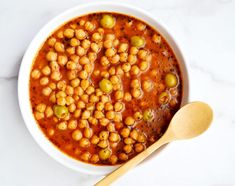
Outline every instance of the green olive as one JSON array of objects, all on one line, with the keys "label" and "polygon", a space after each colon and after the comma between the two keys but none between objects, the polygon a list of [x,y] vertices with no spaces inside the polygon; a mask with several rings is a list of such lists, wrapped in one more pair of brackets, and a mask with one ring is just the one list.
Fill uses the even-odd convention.
[{"label": "green olive", "polygon": [[99,86],[102,91],[106,93],[110,93],[112,91],[113,87],[112,83],[110,83],[112,82],[107,79],[103,79],[99,82]]},{"label": "green olive", "polygon": [[131,45],[137,47],[137,48],[141,48],[145,46],[145,39],[143,37],[137,36],[132,36],[131,39]]},{"label": "green olive", "polygon": [[100,23],[103,28],[110,28],[114,27],[115,23],[115,18],[110,15],[105,15],[101,18]]},{"label": "green olive", "polygon": [[148,109],[144,111],[143,114],[143,119],[145,122],[149,122],[153,120],[154,116],[153,110],[152,109]]},{"label": "green olive", "polygon": [[61,119],[61,118],[65,118],[68,114],[68,108],[65,106],[56,105],[53,107],[54,113],[57,117]]},{"label": "green olive", "polygon": [[167,73],[169,74],[166,74],[165,78],[165,82],[167,86],[167,87],[171,88],[176,86],[178,82],[176,75],[172,73]]},{"label": "green olive", "polygon": [[101,160],[105,160],[109,158],[111,154],[111,150],[108,148],[107,148],[100,150],[99,153],[98,153]]},{"label": "green olive", "polygon": [[167,104],[170,100],[170,95],[166,92],[162,92],[159,96],[159,100],[158,98],[159,103],[165,105],[163,104]]}]

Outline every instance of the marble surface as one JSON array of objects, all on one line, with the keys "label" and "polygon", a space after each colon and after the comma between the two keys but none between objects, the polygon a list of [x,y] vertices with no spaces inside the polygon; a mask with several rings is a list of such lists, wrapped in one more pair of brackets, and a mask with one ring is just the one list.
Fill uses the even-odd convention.
[{"label": "marble surface", "polygon": [[[214,120],[210,130],[200,137],[187,141],[176,142],[171,144],[155,158],[129,172],[113,185],[140,185],[152,186],[159,185],[168,186],[213,185],[226,186],[235,185],[235,98],[235,80],[234,75],[235,63],[234,59],[235,45],[235,0],[164,0],[159,1],[151,0],[126,0],[125,2],[145,9],[159,19],[163,20],[181,45],[190,69],[190,100],[200,100],[208,102],[214,108]],[[46,22],[61,12],[73,6],[88,2],[84,0],[42,0],[38,1],[28,0],[17,1],[13,0],[0,0],[0,7],[0,83],[0,182],[0,186],[55,186],[86,186],[93,185],[100,177],[78,173],[64,167],[49,157],[34,141],[25,126],[20,113],[17,96],[17,79],[20,63],[27,46],[33,37]]]}]

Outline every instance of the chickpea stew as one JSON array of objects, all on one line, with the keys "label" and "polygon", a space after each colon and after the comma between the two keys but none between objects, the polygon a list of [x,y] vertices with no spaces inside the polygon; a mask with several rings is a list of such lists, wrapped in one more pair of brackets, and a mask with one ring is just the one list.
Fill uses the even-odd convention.
[{"label": "chickpea stew", "polygon": [[62,151],[72,157],[81,161],[99,165],[113,165],[122,163],[130,159],[160,138],[165,131],[171,119],[180,106],[182,95],[182,80],[178,62],[171,48],[160,34],[147,24],[135,18],[125,15],[114,13],[95,13],[76,18],[62,26],[47,39],[39,51],[32,66],[30,81],[30,99],[34,116],[39,126],[50,141]]}]

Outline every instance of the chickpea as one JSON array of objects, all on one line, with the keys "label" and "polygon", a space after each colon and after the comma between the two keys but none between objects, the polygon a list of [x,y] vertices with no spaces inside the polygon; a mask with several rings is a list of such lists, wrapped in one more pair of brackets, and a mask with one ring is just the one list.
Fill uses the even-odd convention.
[{"label": "chickpea", "polygon": [[146,142],[146,136],[142,133],[141,132],[138,136],[138,137],[137,141],[142,143]]},{"label": "chickpea", "polygon": [[131,69],[131,64],[129,63],[124,63],[122,66],[123,71],[125,72],[129,72]]},{"label": "chickpea", "polygon": [[124,73],[124,72],[121,67],[122,66],[118,66],[116,70],[116,75],[118,75],[122,76]]},{"label": "chickpea", "polygon": [[110,75],[115,75],[116,71],[115,67],[113,66],[114,67],[110,67],[109,71],[108,71]]},{"label": "chickpea", "polygon": [[129,144],[130,145],[125,145],[123,148],[123,149],[128,155],[132,150],[133,146]]},{"label": "chickpea", "polygon": [[120,43],[118,39],[114,39],[113,44],[114,47],[117,47],[119,44]]},{"label": "chickpea", "polygon": [[101,102],[105,103],[109,101],[111,99],[106,95],[102,95],[101,98]]},{"label": "chickpea", "polygon": [[116,100],[119,100],[123,98],[124,96],[124,95],[123,91],[119,90],[117,90],[114,95]]},{"label": "chickpea", "polygon": [[124,100],[127,101],[131,101],[132,97],[130,93],[128,92],[127,91],[124,95]]},{"label": "chickpea", "polygon": [[86,90],[86,92],[88,95],[92,95],[90,94],[94,93],[95,90],[93,86],[88,86]]},{"label": "chickpea", "polygon": [[121,122],[122,120],[122,115],[119,113],[115,113],[115,115],[113,119],[114,122]]},{"label": "chickpea", "polygon": [[77,29],[79,30],[75,30],[75,35],[77,39],[82,40],[86,38],[87,37],[87,33],[82,29]]},{"label": "chickpea", "polygon": [[54,46],[55,50],[58,52],[64,52],[64,45],[60,42],[56,42]]},{"label": "chickpea", "polygon": [[49,61],[56,61],[57,59],[57,53],[52,51],[49,51],[46,56],[46,59]]},{"label": "chickpea", "polygon": [[61,78],[61,76],[60,72],[54,71],[53,73],[52,71],[51,78],[52,79],[56,81],[59,81]]},{"label": "chickpea", "polygon": [[83,47],[79,46],[78,45],[76,52],[77,55],[81,57],[82,56],[86,54],[86,51]]},{"label": "chickpea", "polygon": [[99,156],[97,154],[93,154],[90,159],[91,162],[93,163],[97,163],[99,160]]},{"label": "chickpea", "polygon": [[104,117],[104,116],[103,112],[95,110],[97,111],[94,112],[94,116],[96,119],[100,119]]},{"label": "chickpea", "polygon": [[99,121],[100,125],[103,126],[107,126],[110,121],[108,120],[110,119],[105,118],[101,118]]},{"label": "chickpea", "polygon": [[130,134],[130,137],[135,140],[139,139],[138,138],[138,131],[135,129],[133,129]]},{"label": "chickpea", "polygon": [[69,112],[72,113],[76,110],[76,106],[75,103],[73,103],[69,105],[68,108]]},{"label": "chickpea", "polygon": [[116,53],[115,49],[113,48],[108,48],[105,52],[105,56],[108,57],[113,57]]},{"label": "chickpea", "polygon": [[50,46],[54,46],[55,42],[56,44],[56,39],[53,37],[49,39],[48,42],[49,47]]},{"label": "chickpea", "polygon": [[83,40],[81,44],[84,49],[89,49],[91,44],[92,43],[88,40],[87,39]]},{"label": "chickpea", "polygon": [[104,108],[104,103],[100,102],[99,101],[96,105],[96,109],[100,111],[102,111]]},{"label": "chickpea", "polygon": [[98,147],[103,148],[109,147],[108,146],[108,141],[106,140],[101,140],[100,142],[99,140]]},{"label": "chickpea", "polygon": [[77,78],[77,74],[76,70],[70,70],[72,71],[68,71],[67,74],[68,79],[71,80]]},{"label": "chickpea", "polygon": [[[95,110],[95,104],[91,103],[87,103],[86,108],[87,111],[91,111]],[[88,117],[88,119],[89,119],[89,118]]]},{"label": "chickpea", "polygon": [[105,107],[104,107],[106,111],[110,111],[113,110],[113,106],[111,102],[106,102],[105,105]]},{"label": "chickpea", "polygon": [[97,88],[95,92],[96,92],[96,96],[101,97],[103,95],[103,91],[102,93],[101,89]]},{"label": "chickpea", "polygon": [[104,29],[102,28],[98,28],[97,30],[100,34],[104,34]]},{"label": "chickpea", "polygon": [[61,39],[64,37],[63,33],[64,32],[60,31],[57,33],[57,37]]},{"label": "chickpea", "polygon": [[62,97],[58,97],[60,98],[57,98],[57,104],[63,106],[66,104],[66,99]]},{"label": "chickpea", "polygon": [[140,70],[138,66],[137,65],[133,65],[131,68],[131,74],[134,75],[138,75],[140,72]]},{"label": "chickpea", "polygon": [[45,66],[44,68],[43,66],[42,73],[46,76],[50,75],[51,71],[50,67],[49,66]]},{"label": "chickpea", "polygon": [[36,107],[36,111],[43,113],[45,111],[46,107],[46,105],[42,103],[38,104]]},{"label": "chickpea", "polygon": [[90,63],[90,61],[88,57],[84,56],[80,58],[79,62],[81,65],[85,65]]},{"label": "chickpea", "polygon": [[111,150],[108,148],[104,148],[106,149],[101,149],[98,154],[100,159],[103,160],[104,160],[108,159],[111,155]]},{"label": "chickpea", "polygon": [[[90,83],[87,79],[83,79],[81,82],[80,87],[81,85],[81,87],[84,91],[89,87]],[[82,95],[81,94],[81,96],[82,96]]]},{"label": "chickpea", "polygon": [[[77,129],[75,130],[74,130],[72,134],[72,138],[76,141],[77,141],[81,140],[83,136],[81,131]],[[75,126],[75,128],[76,128],[76,127]]]},{"label": "chickpea", "polygon": [[87,79],[88,77],[88,73],[84,70],[83,70],[79,72],[78,76],[82,79]]},{"label": "chickpea", "polygon": [[[56,102],[56,96],[55,96],[55,92],[52,92],[52,93],[47,94],[48,97],[50,95],[49,100],[50,102],[55,103]],[[50,87],[47,87],[47,89],[49,88],[52,91]],[[48,90],[46,90],[46,92],[48,92]],[[46,95],[43,93],[43,95]],[[46,88],[43,89],[45,91],[44,89],[46,89]],[[51,94],[51,95],[50,94]]]},{"label": "chickpea", "polygon": [[70,55],[76,54],[75,53],[75,47],[68,47],[66,50],[66,52]]},{"label": "chickpea", "polygon": [[49,83],[49,79],[46,77],[44,77],[40,79],[40,84],[43,85],[47,85]]},{"label": "chickpea", "polygon": [[[74,111],[74,116],[75,118],[79,118],[81,114],[81,110],[78,109]],[[70,104],[70,106],[71,106],[71,105]]]},{"label": "chickpea", "polygon": [[134,119],[138,121],[142,119],[143,117],[142,113],[140,112],[135,112],[134,115]]},{"label": "chickpea", "polygon": [[105,56],[101,57],[101,58],[100,62],[102,66],[108,66],[110,62],[109,61],[107,57]]},{"label": "chickpea", "polygon": [[105,15],[101,18],[100,23],[103,28],[107,28],[110,29],[114,27],[115,25],[115,18],[113,16],[109,15]]},{"label": "chickpea", "polygon": [[131,88],[140,88],[140,81],[137,79],[133,79],[132,81],[131,79],[131,85],[130,83]]},{"label": "chickpea", "polygon": [[58,58],[58,64],[61,66],[67,65],[66,64],[68,60],[67,56],[63,55],[59,55]]},{"label": "chickpea", "polygon": [[132,65],[136,63],[137,61],[137,59],[136,55],[134,55],[130,54],[127,59],[128,62]]},{"label": "chickpea", "polygon": [[107,34],[105,38],[105,40],[109,40],[113,41],[115,39],[115,35],[113,34]]},{"label": "chickpea", "polygon": [[115,115],[114,111],[108,111],[106,114],[106,118],[112,120],[113,119]]},{"label": "chickpea", "polygon": [[91,138],[93,134],[93,130],[91,128],[87,127],[84,129],[84,136],[87,138]]},{"label": "chickpea", "polygon": [[31,77],[35,79],[39,79],[41,75],[40,71],[38,69],[34,69],[31,73]]},{"label": "chickpea", "polygon": [[110,78],[109,77],[109,75],[108,71],[104,70],[106,71],[102,71],[100,74],[100,76],[106,79]]},{"label": "chickpea", "polygon": [[124,106],[125,105],[121,102],[116,102],[114,105],[114,110],[117,112],[119,112],[123,110]]},{"label": "chickpea", "polygon": [[120,153],[119,156],[118,156],[121,161],[127,161],[128,159],[128,155],[124,153]]},{"label": "chickpea", "polygon": [[89,95],[85,94],[84,94],[80,96],[81,100],[85,102],[86,103],[90,102],[89,101]]},{"label": "chickpea", "polygon": [[63,121],[61,122],[57,125],[57,128],[60,130],[66,130],[67,128],[67,122],[65,121]]},{"label": "chickpea", "polygon": [[113,41],[109,39],[110,40],[105,40],[104,43],[104,48],[106,48],[107,49],[112,47],[113,45]]},{"label": "chickpea", "polygon": [[91,32],[92,31],[95,29],[95,25],[94,25],[89,21],[87,21],[84,26],[86,30]]},{"label": "chickpea", "polygon": [[89,139],[85,138],[81,138],[79,142],[80,147],[85,148],[90,146],[90,142]]},{"label": "chickpea", "polygon": [[125,124],[129,126],[130,125],[134,125],[135,121],[133,117],[129,116],[127,118],[126,116],[125,123]]},{"label": "chickpea", "polygon": [[99,134],[99,139],[102,140],[107,140],[109,136],[109,132],[107,131],[101,131]]},{"label": "chickpea", "polygon": [[133,46],[130,48],[130,54],[132,55],[136,55],[138,52],[138,48]]},{"label": "chickpea", "polygon": [[45,114],[47,118],[51,117],[53,115],[53,111],[51,107],[49,106],[48,105],[45,111]]},{"label": "chickpea", "polygon": [[132,138],[128,137],[124,139],[124,143],[128,145],[135,143],[135,142]]},{"label": "chickpea", "polygon": [[152,90],[153,86],[153,84],[151,80],[147,80],[143,81],[143,82],[142,86],[145,91],[150,92]]},{"label": "chickpea", "polygon": [[80,26],[84,26],[86,22],[84,21],[86,20],[80,20],[79,23]]},{"label": "chickpea", "polygon": [[39,112],[35,111],[37,112],[34,112],[34,117],[35,115],[36,120],[40,120],[44,118],[44,113]]},{"label": "chickpea", "polygon": [[143,60],[147,60],[146,59],[148,55],[148,52],[145,50],[139,50],[138,55],[139,58]]},{"label": "chickpea", "polygon": [[136,24],[137,30],[142,31],[144,31],[146,27],[146,25],[142,23],[138,23],[137,26]]},{"label": "chickpea", "polygon": [[92,103],[95,103],[99,101],[99,97],[93,94],[90,96],[90,100],[88,100]]},{"label": "chickpea", "polygon": [[135,151],[138,153],[144,150],[144,145],[140,143],[136,143],[138,144],[135,144]]},{"label": "chickpea", "polygon": [[161,42],[161,36],[154,34],[152,38],[152,39],[155,43],[160,44]]},{"label": "chickpea", "polygon": [[80,80],[77,78],[76,78],[72,80],[71,81],[70,83],[73,88],[78,87],[80,83]]},{"label": "chickpea", "polygon": [[63,33],[65,37],[70,38],[72,38],[74,35],[74,31],[75,30],[69,28],[65,29],[64,33]]},{"label": "chickpea", "polygon": [[111,132],[109,138],[109,139],[111,142],[115,142],[119,141],[120,137],[117,133],[113,132]]},{"label": "chickpea", "polygon": [[115,130],[115,125],[113,123],[109,123],[107,126],[107,130],[110,132],[114,132]]},{"label": "chickpea", "polygon": [[84,161],[89,161],[90,157],[91,159],[91,154],[89,152],[85,152],[79,157]]},{"label": "chickpea", "polygon": [[133,88],[131,92],[133,97],[136,98],[140,98],[142,94],[141,90],[138,88],[134,88],[134,90]]},{"label": "chickpea", "polygon": [[76,69],[76,65],[77,66],[75,62],[71,61],[68,61],[66,65],[66,68],[70,70],[72,70]]},{"label": "chickpea", "polygon": [[96,43],[91,43],[91,47],[92,51],[95,51],[93,52],[98,53],[100,49],[98,44]]},{"label": "chickpea", "polygon": [[100,140],[98,136],[97,135],[93,135],[91,139],[91,143],[95,145],[98,144],[99,140]]},{"label": "chickpea", "polygon": [[84,102],[80,100],[80,101],[77,102],[77,108],[82,109],[86,107],[85,103]]},{"label": "chickpea", "polygon": [[102,40],[102,35],[101,34],[96,32],[96,34],[95,32],[92,36],[92,40],[96,42],[98,42]]},{"label": "chickpea", "polygon": [[119,45],[118,52],[120,53],[127,52],[128,48],[128,44],[126,43],[122,43]]},{"label": "chickpea", "polygon": [[[93,62],[90,64],[91,67],[93,67],[93,64],[92,63],[95,62],[96,58],[97,60],[97,54],[94,52],[89,52],[88,54],[88,58],[90,62]],[[90,70],[89,72],[91,72]],[[92,70],[93,70],[94,69],[92,69]]]},{"label": "chickpea", "polygon": [[91,115],[90,111],[86,110],[82,113],[82,117],[80,118],[84,119],[88,119]]},{"label": "chickpea", "polygon": [[163,104],[167,104],[170,100],[170,96],[169,93],[165,92],[162,92],[159,96],[158,101],[159,103],[165,105]]},{"label": "chickpea", "polygon": [[109,162],[114,165],[114,163],[115,165],[118,160],[118,157],[115,155],[111,155],[109,159]]},{"label": "chickpea", "polygon": [[65,98],[66,97],[66,93],[64,91],[60,91],[56,93],[56,98],[60,98],[61,97]]},{"label": "chickpea", "polygon": [[122,62],[126,62],[128,58],[128,53],[121,53],[119,54],[120,56],[120,61]]},{"label": "chickpea", "polygon": [[117,64],[119,62],[120,58],[121,57],[117,54],[112,57],[110,62],[113,64]]},{"label": "chickpea", "polygon": [[46,96],[49,96],[51,94],[52,90],[50,87],[46,87],[42,89],[42,94]]},{"label": "chickpea", "polygon": [[49,87],[53,90],[57,89],[56,88],[56,84],[52,82],[50,84],[49,82]]},{"label": "chickpea", "polygon": [[79,45],[80,43],[80,41],[78,39],[74,38],[73,37],[70,41],[70,45],[73,47],[75,47]]},{"label": "chickpea", "polygon": [[146,71],[149,67],[149,63],[146,61],[142,61],[141,63],[140,61],[139,67],[141,71]]},{"label": "chickpea", "polygon": [[89,118],[88,119],[89,123],[93,125],[97,125],[98,124],[98,120],[96,118],[92,117],[91,117]]},{"label": "chickpea", "polygon": [[121,136],[125,138],[127,138],[128,137],[130,133],[130,129],[128,128],[123,128],[121,131]]}]

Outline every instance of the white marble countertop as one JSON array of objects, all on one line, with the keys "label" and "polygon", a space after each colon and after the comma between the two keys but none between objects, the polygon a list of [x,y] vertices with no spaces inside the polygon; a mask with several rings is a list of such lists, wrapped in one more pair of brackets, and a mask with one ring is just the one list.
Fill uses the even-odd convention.
[{"label": "white marble countertop", "polygon": [[[210,130],[203,135],[193,140],[177,142],[171,144],[155,158],[129,172],[113,185],[137,185],[153,186],[158,185],[168,186],[213,185],[226,186],[235,185],[235,97],[235,80],[234,76],[235,64],[234,58],[235,46],[235,2],[231,0],[180,0],[176,1],[166,0],[157,1],[153,0],[126,0],[126,2],[142,8],[164,21],[180,44],[187,59],[190,69],[190,99],[208,102],[214,108],[214,120]],[[46,22],[61,12],[76,5],[87,2],[86,0],[42,0],[38,1],[28,0],[17,1],[13,0],[0,0],[0,7],[0,82],[0,171],[0,186],[7,186],[86,186],[93,185],[100,177],[78,173],[64,167],[52,159],[40,149],[31,136],[25,126],[20,113],[17,96],[17,79],[20,63],[27,46],[33,37]]]}]

